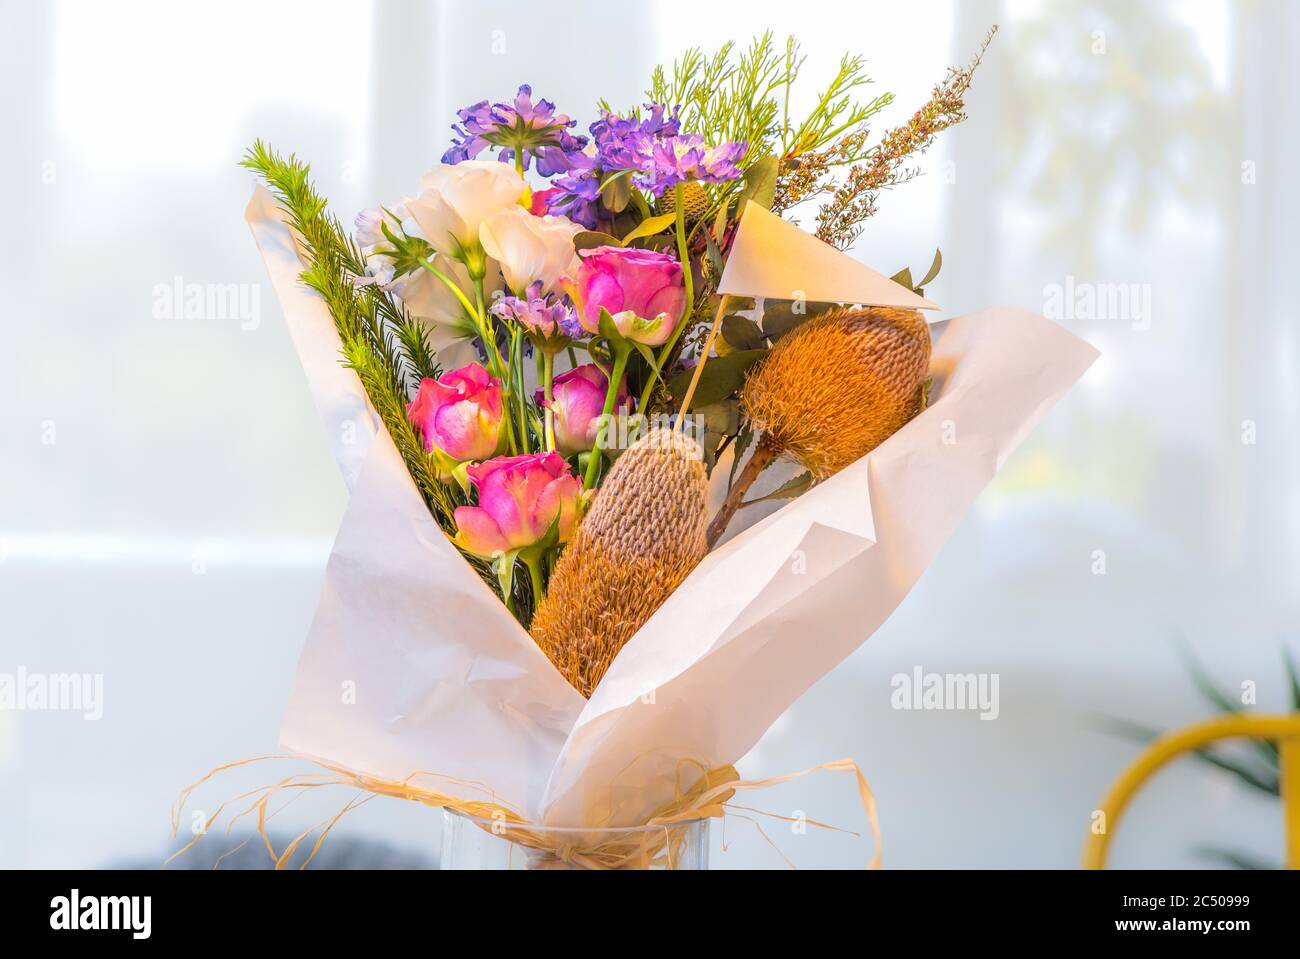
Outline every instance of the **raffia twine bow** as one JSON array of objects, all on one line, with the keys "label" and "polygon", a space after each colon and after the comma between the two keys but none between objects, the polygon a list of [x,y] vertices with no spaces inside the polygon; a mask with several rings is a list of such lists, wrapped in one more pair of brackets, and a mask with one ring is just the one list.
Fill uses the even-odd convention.
[{"label": "raffia twine bow", "polygon": [[[465,814],[477,827],[530,850],[538,867],[614,870],[675,867],[687,834],[682,825],[704,818],[724,819],[729,815],[750,820],[768,843],[780,852],[755,819],[732,810],[787,822],[804,822],[815,827],[858,836],[855,832],[810,819],[799,820],[731,803],[737,792],[766,789],[821,771],[853,772],[873,839],[873,854],[866,868],[880,868],[882,839],[874,796],[860,768],[852,759],[839,759],[786,775],[745,781],[733,766],[708,767],[687,759],[678,763],[674,799],[660,807],[642,826],[625,830],[594,826],[589,834],[584,830],[558,832],[541,828],[496,799],[466,800],[419,783],[430,780],[482,789],[491,796],[491,790],[482,784],[419,771],[400,781],[368,776],[318,761],[324,772],[295,774],[239,795],[221,804],[193,839],[166,860],[164,866],[188,851],[204,837],[230,804],[250,802],[226,824],[227,836],[241,819],[256,813],[257,831],[277,869],[285,868],[299,849],[318,829],[320,833],[301,867],[305,869],[322,846],[332,829],[344,815],[376,796],[388,796]],[[277,853],[266,831],[270,801],[283,792],[299,793],[326,786],[352,786],[368,795],[353,799],[330,818],[302,832]],[[301,760],[301,756],[269,755],[232,762],[213,769],[181,792],[172,808],[172,838],[177,836],[186,803],[197,788],[227,770],[260,762]],[[688,789],[681,789],[683,771],[692,768],[702,773]]]}]

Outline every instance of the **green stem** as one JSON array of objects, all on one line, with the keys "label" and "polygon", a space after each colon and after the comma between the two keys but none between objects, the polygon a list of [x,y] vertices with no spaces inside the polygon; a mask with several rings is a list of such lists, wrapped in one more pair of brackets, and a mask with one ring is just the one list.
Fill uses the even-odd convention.
[{"label": "green stem", "polygon": [[510,374],[512,383],[511,390],[513,394],[518,415],[519,449],[524,453],[530,452],[526,409],[523,385],[522,346],[521,348],[522,335],[520,329],[515,329],[511,335]]},{"label": "green stem", "polygon": [[554,357],[550,352],[538,350],[541,354],[542,370],[541,378],[546,404],[544,412],[544,421],[545,447],[548,452],[555,450],[553,399],[553,373]]},{"label": "green stem", "polygon": [[541,565],[542,557],[520,554],[529,572],[533,591],[533,604],[534,612],[540,606],[544,593]]},{"label": "green stem", "polygon": [[496,378],[502,389],[503,401],[502,412],[510,453],[517,456],[519,451],[509,403],[512,390],[511,378],[506,375],[505,361],[496,345],[495,331],[491,324],[490,315],[486,312],[484,289],[482,278],[473,278],[475,294],[474,320],[482,342],[490,371]]},{"label": "green stem", "polygon": [[584,478],[584,489],[593,489],[599,463],[602,457],[600,450],[600,438],[608,429],[608,421],[613,410],[617,395],[631,351],[628,346],[616,347],[611,345],[615,352],[613,368],[609,381],[601,419],[601,426],[591,453]]},{"label": "green stem", "polygon": [[[479,312],[483,306],[480,292],[478,309],[470,301],[459,285],[450,277],[432,265],[428,260],[420,259],[421,266],[441,281],[456,297],[464,309],[467,315],[473,318],[476,326],[480,326],[479,319]],[[481,282],[476,280],[476,285],[481,291]]]},{"label": "green stem", "polygon": [[475,290],[476,308],[474,314],[479,333],[484,343],[484,350],[494,373],[502,382],[503,389],[509,390],[510,384],[505,380],[505,362],[496,344],[495,330],[490,315],[486,309],[486,300],[482,278],[475,278],[473,282]]},{"label": "green stem", "polygon": [[682,268],[685,291],[683,311],[675,329],[660,351],[657,364],[651,369],[638,402],[637,411],[643,413],[660,372],[668,361],[674,347],[686,327],[688,318],[693,314],[694,301],[693,274],[688,255],[688,248],[685,230],[684,197],[684,185],[680,182],[674,187],[676,212],[675,225],[676,243],[679,262]]}]

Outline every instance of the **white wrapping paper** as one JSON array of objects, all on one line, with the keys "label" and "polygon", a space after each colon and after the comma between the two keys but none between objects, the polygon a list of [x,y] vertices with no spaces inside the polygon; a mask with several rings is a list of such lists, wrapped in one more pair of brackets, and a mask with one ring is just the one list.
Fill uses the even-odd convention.
[{"label": "white wrapping paper", "polygon": [[246,214],[270,274],[351,497],[328,563],[318,609],[299,664],[281,732],[282,748],[369,776],[402,781],[416,772],[438,774],[440,790],[468,799],[492,798],[548,825],[635,825],[670,798],[684,758],[711,768],[735,763],[806,689],[869,637],[905,596],[992,476],[1036,422],[1098,356],[1093,348],[1054,324],[1023,310],[994,308],[952,320],[933,351],[931,406],[871,454],[715,549],[621,652],[589,702],[572,689],[450,543],[429,514],[355,375],[338,364],[340,342],[325,307],[296,281],[302,266],[272,198],[259,187]]}]

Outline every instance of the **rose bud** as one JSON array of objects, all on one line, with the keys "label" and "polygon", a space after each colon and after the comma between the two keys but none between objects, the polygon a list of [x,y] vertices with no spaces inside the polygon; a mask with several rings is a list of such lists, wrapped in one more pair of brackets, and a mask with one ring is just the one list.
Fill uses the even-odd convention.
[{"label": "rose bud", "polygon": [[624,338],[650,346],[657,346],[666,342],[681,319],[685,302],[685,292],[681,265],[673,256],[655,251],[604,246],[580,252],[582,261],[573,284],[581,324],[589,333],[599,333],[600,313],[602,308],[610,313],[619,332]]},{"label": "rose bud", "polygon": [[[553,412],[555,444],[561,454],[567,456],[592,450],[599,431],[609,379],[595,364],[585,364],[556,377],[552,386],[552,399],[548,404],[541,389],[536,391],[535,400],[540,407],[549,409]],[[615,405],[615,412],[622,415],[631,411],[631,399],[624,380],[620,385]]]},{"label": "rose bud", "polygon": [[437,378],[423,378],[416,397],[407,407],[408,416],[423,440],[426,449],[453,465],[492,457],[499,450],[503,437],[503,411],[500,385],[476,362]]},{"label": "rose bud", "polygon": [[564,459],[555,452],[508,457],[499,457],[467,468],[469,477],[478,491],[478,505],[458,507],[454,514],[458,530],[453,542],[470,553],[487,557],[535,545],[543,541],[558,517],[558,543],[567,542],[577,521],[581,485]]}]

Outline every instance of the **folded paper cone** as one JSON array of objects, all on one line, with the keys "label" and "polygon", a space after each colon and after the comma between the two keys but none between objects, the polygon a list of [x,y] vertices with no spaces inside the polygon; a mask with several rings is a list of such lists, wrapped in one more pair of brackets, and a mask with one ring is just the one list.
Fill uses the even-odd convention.
[{"label": "folded paper cone", "polygon": [[708,482],[699,443],[673,430],[654,429],[631,446],[614,463],[593,504],[555,568],[545,596],[530,627],[533,638],[570,683],[588,698],[623,645],[631,638],[690,573],[706,553]]},{"label": "folded paper cone", "polygon": [[939,307],[910,289],[877,272],[753,201],[747,201],[716,292],[738,296],[819,301],[936,311]]}]

